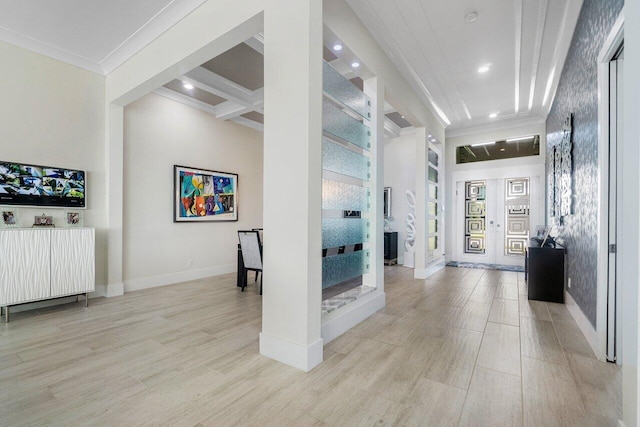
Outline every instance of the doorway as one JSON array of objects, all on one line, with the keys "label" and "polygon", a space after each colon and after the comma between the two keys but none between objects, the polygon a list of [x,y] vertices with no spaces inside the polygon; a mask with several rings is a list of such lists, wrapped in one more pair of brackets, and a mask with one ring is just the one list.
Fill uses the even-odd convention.
[{"label": "doorway", "polygon": [[461,262],[475,263],[504,266],[524,267],[524,256],[531,232],[540,221],[540,175],[529,175],[527,176],[509,176],[504,178],[480,179],[468,179],[456,181],[455,232],[456,259]]}]

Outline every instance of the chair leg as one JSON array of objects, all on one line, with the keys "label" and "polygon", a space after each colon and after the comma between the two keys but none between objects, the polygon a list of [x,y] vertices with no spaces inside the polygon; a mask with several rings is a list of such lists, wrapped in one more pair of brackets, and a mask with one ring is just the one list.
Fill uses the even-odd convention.
[{"label": "chair leg", "polygon": [[258,271],[255,272],[255,277],[254,282],[257,281],[258,277]]},{"label": "chair leg", "polygon": [[262,272],[260,272],[260,294],[261,296],[263,292],[262,290],[262,286],[263,276]]},{"label": "chair leg", "polygon": [[247,285],[247,279],[248,271],[245,269],[244,268],[242,275],[242,281],[241,292],[244,292],[245,288]]}]

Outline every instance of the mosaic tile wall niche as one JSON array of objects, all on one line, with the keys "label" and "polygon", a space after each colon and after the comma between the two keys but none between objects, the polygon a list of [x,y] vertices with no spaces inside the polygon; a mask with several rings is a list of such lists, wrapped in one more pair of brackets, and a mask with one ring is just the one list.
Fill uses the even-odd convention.
[{"label": "mosaic tile wall niche", "polygon": [[[549,182],[552,169],[554,150],[562,141],[562,130],[565,119],[569,113],[574,113],[573,132],[573,175],[574,195],[573,214],[565,217],[562,226],[557,226],[559,230],[558,241],[567,246],[567,276],[572,278],[572,287],[569,292],[594,327],[596,323],[597,299],[597,282],[596,278],[597,250],[596,243],[597,227],[598,187],[597,176],[598,158],[597,57],[604,41],[623,6],[623,0],[584,0],[552,108],[546,122],[547,132],[547,182]],[[548,224],[555,224],[554,219],[549,216],[549,207],[547,206]]]}]

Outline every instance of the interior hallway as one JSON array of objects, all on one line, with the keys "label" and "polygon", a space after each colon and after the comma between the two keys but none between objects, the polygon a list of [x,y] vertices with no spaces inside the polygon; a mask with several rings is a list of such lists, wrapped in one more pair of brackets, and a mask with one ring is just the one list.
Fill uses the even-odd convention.
[{"label": "interior hallway", "polygon": [[261,300],[255,287],[241,294],[235,287],[235,274],[129,293],[121,297],[93,299],[87,310],[82,303],[12,314],[12,322],[0,325],[0,425],[97,425],[101,426],[134,425],[281,425],[302,426],[308,425],[531,426],[616,426],[621,414],[620,370],[615,365],[597,361],[564,305],[528,301],[522,273],[447,268],[426,280],[413,280],[411,268],[385,267],[387,307],[324,347],[324,362],[307,374],[258,355],[258,335],[261,329]]}]

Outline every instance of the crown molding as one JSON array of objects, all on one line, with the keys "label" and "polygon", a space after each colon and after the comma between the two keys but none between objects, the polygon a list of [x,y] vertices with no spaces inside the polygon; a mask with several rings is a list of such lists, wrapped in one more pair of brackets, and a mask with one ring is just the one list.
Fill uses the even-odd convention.
[{"label": "crown molding", "polygon": [[27,36],[9,30],[5,28],[0,28],[0,40],[5,42],[28,50],[78,67],[83,69],[103,75],[107,75],[173,26],[201,5],[207,0],[185,0],[178,2],[174,0],[150,19],[104,58],[98,62]]},{"label": "crown molding", "polygon": [[533,117],[505,120],[496,122],[480,124],[478,125],[454,129],[452,130],[446,129],[445,134],[447,139],[452,138],[471,135],[480,133],[497,131],[514,128],[535,125],[546,124],[546,118],[537,116],[538,117]]},{"label": "crown molding", "polygon": [[99,64],[81,56],[73,53],[50,45],[37,40],[9,30],[5,28],[0,28],[0,40],[9,44],[17,46],[22,48],[48,57],[98,74],[104,74],[102,69]]},{"label": "crown molding", "polygon": [[107,75],[176,24],[206,1],[207,0],[185,0],[178,2],[174,0],[150,19],[134,33],[104,58],[100,62],[100,66],[104,75]]}]

